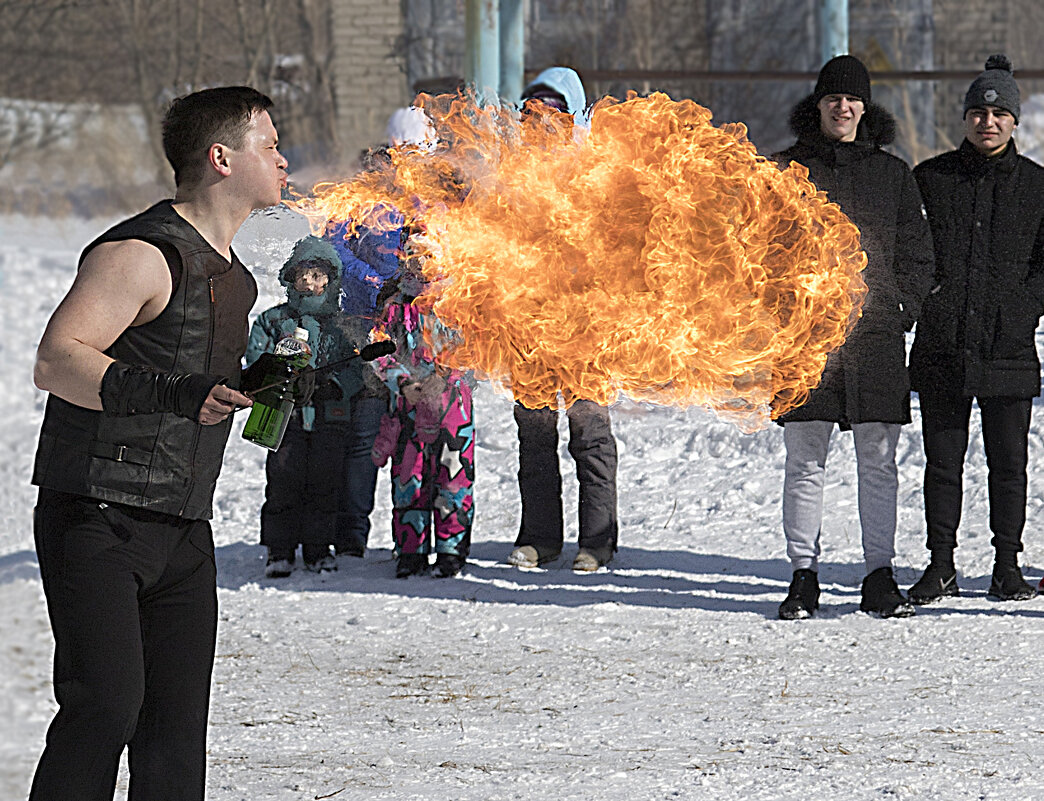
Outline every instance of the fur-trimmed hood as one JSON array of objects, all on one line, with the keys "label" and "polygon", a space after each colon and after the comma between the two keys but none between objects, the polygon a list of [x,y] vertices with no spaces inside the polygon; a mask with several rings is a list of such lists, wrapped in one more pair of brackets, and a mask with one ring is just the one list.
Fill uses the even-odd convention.
[{"label": "fur-trimmed hood", "polygon": [[[867,106],[858,128],[856,141],[878,147],[883,147],[894,142],[897,132],[897,126],[894,116],[883,107],[871,102]],[[827,140],[820,131],[820,113],[813,95],[809,95],[792,108],[789,120],[790,128],[799,141],[810,144]]]},{"label": "fur-trimmed hood", "polygon": [[857,226],[868,262],[862,276],[869,290],[863,302],[859,320],[839,351],[828,358],[819,384],[805,404],[780,418],[783,423],[814,420],[839,422],[845,427],[854,423],[873,422],[906,423],[911,419],[909,383],[905,357],[905,334],[913,325],[933,281],[932,240],[916,183],[906,162],[880,147],[895,138],[895,120],[879,106],[868,104],[853,142],[841,142],[829,138],[820,132],[818,110],[809,97],[796,105],[790,120],[798,142],[771,158],[784,168],[793,162],[806,167],[809,180]]}]

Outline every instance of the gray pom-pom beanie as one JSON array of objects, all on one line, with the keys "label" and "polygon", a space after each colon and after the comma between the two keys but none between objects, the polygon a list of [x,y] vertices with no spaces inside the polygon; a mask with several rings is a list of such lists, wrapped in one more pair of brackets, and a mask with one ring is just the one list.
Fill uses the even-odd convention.
[{"label": "gray pom-pom beanie", "polygon": [[964,111],[965,117],[969,109],[991,106],[1006,110],[1012,114],[1017,125],[1020,114],[1020,96],[1018,86],[1014,78],[1011,61],[1003,54],[989,56],[985,64],[985,69],[970,85],[964,101]]}]

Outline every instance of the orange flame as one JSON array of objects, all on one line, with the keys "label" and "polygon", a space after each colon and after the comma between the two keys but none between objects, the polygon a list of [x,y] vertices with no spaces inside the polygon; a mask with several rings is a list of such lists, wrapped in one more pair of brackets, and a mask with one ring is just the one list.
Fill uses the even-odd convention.
[{"label": "orange flame", "polygon": [[556,406],[559,392],[567,405],[582,397],[607,405],[620,395],[661,404],[704,405],[751,431],[802,402],[818,382],[828,354],[840,346],[858,314],[866,289],[860,273],[866,265],[856,226],[809,181],[806,168],[794,163],[782,170],[756,153],[742,124],[713,127],[710,112],[692,101],[674,101],[660,93],[642,99],[631,93],[623,103],[608,97],[594,106],[589,133],[560,111],[520,116],[500,108],[481,108],[465,97],[421,95],[417,102],[432,118],[441,143],[434,152],[405,148],[393,149],[391,167],[341,184],[320,184],[297,206],[311,218],[361,221],[379,225],[382,208],[395,207],[426,234],[419,242],[427,257],[424,274],[431,282],[424,296],[442,322],[459,333],[453,341],[435,343],[443,365],[471,370],[507,389],[527,407]]}]

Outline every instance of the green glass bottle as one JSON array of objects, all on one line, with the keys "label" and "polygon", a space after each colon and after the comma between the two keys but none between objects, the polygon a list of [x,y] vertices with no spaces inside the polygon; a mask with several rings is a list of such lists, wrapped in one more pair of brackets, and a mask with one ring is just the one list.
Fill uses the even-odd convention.
[{"label": "green glass bottle", "polygon": [[277,343],[274,354],[280,358],[279,365],[282,371],[278,374],[266,374],[262,384],[263,388],[256,393],[251,411],[243,430],[243,438],[272,450],[277,450],[281,443],[294,408],[293,386],[294,370],[307,366],[311,353],[308,343],[308,330],[298,327],[290,337],[285,337]]}]

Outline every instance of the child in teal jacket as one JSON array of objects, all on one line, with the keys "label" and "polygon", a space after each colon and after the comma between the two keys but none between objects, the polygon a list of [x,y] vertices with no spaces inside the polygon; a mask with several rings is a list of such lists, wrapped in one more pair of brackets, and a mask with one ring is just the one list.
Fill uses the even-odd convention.
[{"label": "child in teal jacket", "polygon": [[345,453],[351,448],[353,404],[358,404],[364,388],[361,360],[348,359],[365,340],[369,322],[341,314],[339,304],[341,262],[332,245],[310,235],[299,241],[280,272],[280,281],[286,288],[288,300],[262,312],[253,323],[245,358],[248,365],[275,348],[276,343],[299,327],[308,331],[312,354],[310,366],[318,368],[344,362],[316,375],[315,390],[309,403],[295,409],[280,448],[267,454],[266,467],[267,485],[261,513],[261,543],[268,548],[267,577],[288,577],[294,564],[297,546],[301,544],[304,563],[307,569],[317,572],[336,570],[336,560],[331,548],[348,550],[345,534],[339,530],[339,511],[346,488]]}]

